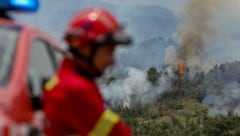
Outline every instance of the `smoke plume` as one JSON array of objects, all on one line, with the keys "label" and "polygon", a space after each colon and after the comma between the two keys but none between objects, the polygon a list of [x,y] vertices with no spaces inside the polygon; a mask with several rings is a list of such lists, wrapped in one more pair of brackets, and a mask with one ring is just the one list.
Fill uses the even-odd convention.
[{"label": "smoke plume", "polygon": [[[239,2],[234,0],[188,0],[185,5],[179,13],[178,16],[180,18],[181,24],[175,34],[175,38],[180,46],[179,48],[169,48],[166,53],[166,62],[171,65],[175,67],[179,64],[177,63],[182,60],[186,62],[191,70],[196,72],[199,71],[207,71],[217,64],[221,64],[225,62],[229,62],[240,59],[239,55],[237,55],[239,50],[239,26],[234,24],[238,24],[240,20],[239,7]],[[208,113],[210,116],[221,115],[227,116],[230,112],[236,115],[240,115],[239,100],[240,95],[239,91],[240,85],[237,77],[233,80],[230,79],[239,75],[230,68],[226,68],[226,71],[224,72],[215,68],[210,73],[207,77],[208,79],[212,73],[216,73],[212,81],[218,80],[219,83],[223,83],[221,87],[217,87],[211,84],[213,83],[208,84],[205,90],[206,95],[202,102],[210,107]],[[238,68],[237,65],[232,68]]]},{"label": "smoke plume", "polygon": [[[170,58],[166,58],[167,63],[176,67],[176,66],[180,60],[185,61],[188,65],[190,68],[197,69],[201,69],[201,56],[206,46],[210,46],[208,42],[212,37],[218,33],[215,26],[216,25],[218,20],[217,18],[219,14],[225,10],[229,0],[188,0],[187,2],[181,10],[177,14],[180,20],[180,24],[176,33],[175,34],[175,38],[178,43],[180,46],[176,51],[177,55],[167,55],[171,57]],[[174,61],[177,60],[179,61]]]}]

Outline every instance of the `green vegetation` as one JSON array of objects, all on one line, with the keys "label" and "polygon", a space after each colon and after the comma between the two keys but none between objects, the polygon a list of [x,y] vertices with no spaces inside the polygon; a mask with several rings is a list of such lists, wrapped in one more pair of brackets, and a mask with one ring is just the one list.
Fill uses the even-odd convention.
[{"label": "green vegetation", "polygon": [[115,108],[115,111],[120,114],[127,124],[128,124],[132,127],[135,136],[159,136],[157,135],[166,136],[240,136],[240,117],[238,117],[231,115],[227,117],[220,116],[218,117],[211,117],[213,118],[207,116],[207,107],[201,104],[197,101],[193,99],[187,98],[180,98],[176,100],[170,99],[164,99],[161,103],[157,105],[141,106],[140,105],[132,109],[117,107],[119,108]]}]

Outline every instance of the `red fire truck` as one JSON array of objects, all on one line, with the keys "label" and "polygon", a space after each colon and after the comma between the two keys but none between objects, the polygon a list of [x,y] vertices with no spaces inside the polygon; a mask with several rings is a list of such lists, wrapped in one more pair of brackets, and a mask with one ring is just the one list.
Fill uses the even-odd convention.
[{"label": "red fire truck", "polygon": [[27,25],[21,25],[19,24],[8,16],[7,12],[11,11],[30,12],[36,12],[40,3],[36,0],[1,0],[0,3],[0,136],[17,136],[40,135],[42,129],[43,115],[41,108],[40,98],[43,84],[55,71],[58,63],[57,60],[56,53],[64,51],[59,44],[52,39],[49,35],[37,29]]}]

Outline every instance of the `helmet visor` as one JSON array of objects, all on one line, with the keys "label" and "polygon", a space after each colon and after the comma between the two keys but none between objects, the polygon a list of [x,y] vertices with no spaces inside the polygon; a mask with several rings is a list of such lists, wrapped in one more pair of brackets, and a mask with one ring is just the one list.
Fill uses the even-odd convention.
[{"label": "helmet visor", "polygon": [[120,45],[130,45],[132,42],[133,41],[131,36],[124,31],[124,27],[122,26],[119,27],[119,28],[112,32],[108,34],[101,38],[102,39],[97,40],[97,43],[112,43]]}]

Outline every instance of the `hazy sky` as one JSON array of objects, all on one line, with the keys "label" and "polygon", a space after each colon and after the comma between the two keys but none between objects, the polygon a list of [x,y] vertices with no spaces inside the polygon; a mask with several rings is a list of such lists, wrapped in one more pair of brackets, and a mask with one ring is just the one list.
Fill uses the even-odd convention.
[{"label": "hazy sky", "polygon": [[110,3],[119,4],[132,4],[139,5],[137,4],[148,5],[160,5],[168,8],[174,10],[179,6],[185,1],[187,0],[98,0],[98,1]]},{"label": "hazy sky", "polygon": [[122,9],[121,7],[126,5],[158,5],[162,7],[165,7],[172,10],[174,12],[177,8],[181,6],[185,0],[68,0],[68,4],[66,6],[66,1],[64,0],[39,0],[40,2],[40,8],[38,12],[33,14],[17,14],[17,20],[25,24],[30,24],[43,30],[47,32],[55,37],[61,37],[61,36],[68,21],[72,17],[75,12],[83,8],[91,6],[100,6],[104,7],[108,9],[111,9],[112,5],[116,6],[120,9]]}]

